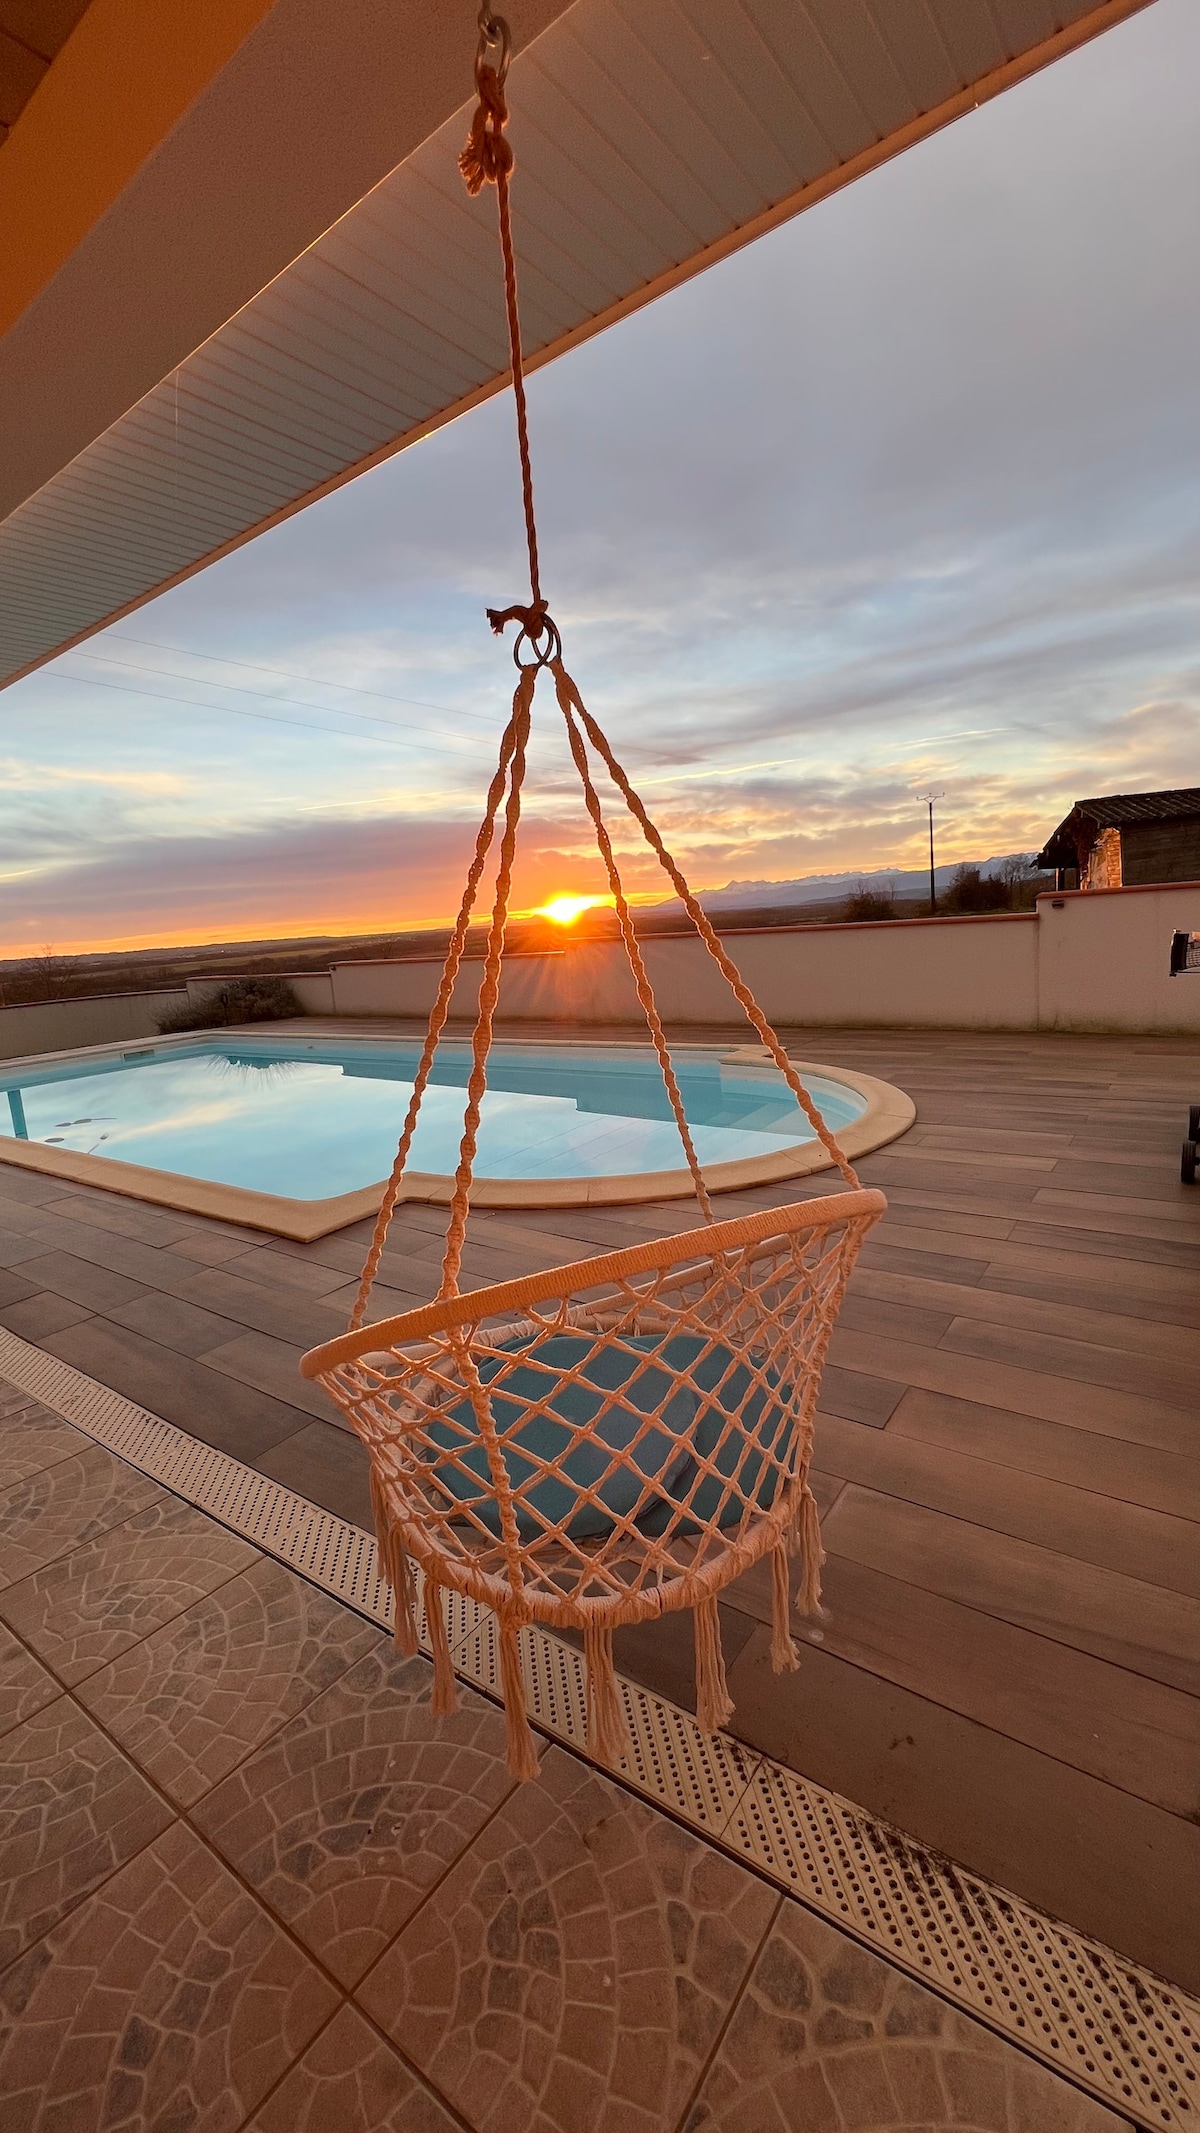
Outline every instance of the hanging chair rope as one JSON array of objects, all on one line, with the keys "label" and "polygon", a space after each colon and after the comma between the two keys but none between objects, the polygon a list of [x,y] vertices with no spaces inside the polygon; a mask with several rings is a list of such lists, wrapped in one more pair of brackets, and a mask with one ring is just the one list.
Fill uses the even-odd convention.
[{"label": "hanging chair rope", "polygon": [[494,1015],[499,993],[499,984],[530,722],[530,708],[537,669],[530,669],[519,681],[514,702],[515,735],[492,918],[473,1042],[473,1063],[468,1085],[468,1100],[443,1263],[440,1297],[456,1296],[468,1212],[482,1100],[486,1087],[486,1065],[492,1039]]},{"label": "hanging chair rope", "polygon": [[709,953],[794,1094],[811,1127],[850,1189],[860,1189],[857,1174],[811,1097],[765,1017],[670,853],[594,717],[588,712],[571,677],[557,660],[553,667],[561,703],[565,696],[577,711],[592,742],[665,872],[672,882]]},{"label": "hanging chair rope", "polygon": [[[518,680],[406,1113],[346,1335],[306,1355],[302,1370],[322,1383],[369,1451],[380,1571],[395,1595],[395,1638],[405,1652],[417,1649],[421,1573],[434,1675],[433,1712],[454,1711],[454,1667],[441,1596],[452,1590],[495,1612],[509,1767],[518,1780],[536,1776],[539,1756],[526,1712],[521,1633],[533,1620],[583,1631],[591,1748],[606,1763],[620,1759],[626,1730],[614,1659],[613,1629],[687,1607],[694,1612],[698,1723],[709,1731],[726,1724],[732,1710],[721,1647],[718,1593],[753,1564],[771,1555],[771,1661],[776,1672],[799,1663],[791,1633],[792,1555],[801,1556],[798,1601],[807,1612],[818,1608],[823,1550],[808,1472],[823,1357],[860,1244],[887,1203],[865,1190],[689,886],[563,662],[561,640],[541,590],[509,196],[513,156],[505,135],[509,30],[483,7],[476,70],[479,99],[461,166],[470,194],[495,184],[530,573],[530,601],[487,611],[496,634],[515,621]],[[459,1285],[501,975],[536,679],[549,668],[639,1000],[645,1016],[705,1227],[462,1296]],[[849,1192],[716,1222],[596,781],[595,763],[605,771]],[[494,856],[496,874],[438,1298],[399,1317],[368,1326],[367,1308],[462,964],[480,885]]]},{"label": "hanging chair rope", "polygon": [[350,1330],[357,1330],[363,1322],[389,1229],[440,1036],[448,1016],[452,993],[462,960],[471,912],[493,838],[496,817],[504,794],[522,716],[527,719],[534,677],[532,669],[518,687],[511,716],[502,737],[498,766],[490,787],[485,811],[430,1020],[394,1164],[383,1197],[350,1320]]},{"label": "hanging chair rope", "polygon": [[512,621],[521,625],[514,655],[521,672],[428,1028],[393,1168],[384,1193],[350,1321],[351,1331],[363,1326],[433,1065],[463,959],[469,923],[503,804],[505,821],[472,1050],[472,1066],[439,1295],[457,1296],[502,961],[534,687],[540,667],[549,666],[614,904],[619,928],[702,1214],[709,1223],[715,1220],[654,995],[587,757],[585,733],[678,895],[710,955],[781,1073],[818,1139],[852,1191],[858,1188],[858,1177],[713,928],[561,659],[561,641],[542,594],[509,187],[515,159],[504,130],[509,117],[504,90],[509,58],[508,25],[483,6],[475,72],[479,100],[459,168],[472,198],[491,182],[496,191],[530,582],[530,602],[487,611],[496,635]]},{"label": "hanging chair rope", "polygon": [[[518,299],[515,253],[511,222],[509,180],[515,163],[512,148],[504,133],[509,115],[503,90],[511,52],[508,24],[483,5],[478,18],[480,35],[474,75],[479,99],[468,140],[458,162],[469,196],[476,198],[486,182],[496,186],[499,234],[503,265],[505,298],[531,588],[530,609],[513,606],[503,611],[488,611],[494,632],[501,635],[506,621],[519,618],[532,639],[542,634],[532,623],[547,611],[541,588]],[[489,56],[492,47],[499,48],[495,66]]]},{"label": "hanging chair rope", "polygon": [[640,1003],[647,1020],[701,1210],[707,1222],[713,1222],[715,1218],[690,1131],[658,1009],[637,938],[610,839],[590,772],[582,735],[575,720],[573,704],[566,685],[574,689],[559,660],[552,663],[559,703],[564,713],[571,749],[608,877],[624,945]]}]

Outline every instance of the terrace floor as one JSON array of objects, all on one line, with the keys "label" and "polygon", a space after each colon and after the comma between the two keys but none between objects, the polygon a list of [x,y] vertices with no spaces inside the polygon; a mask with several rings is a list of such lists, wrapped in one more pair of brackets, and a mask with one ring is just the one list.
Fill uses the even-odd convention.
[{"label": "terrace floor", "polygon": [[[769,1594],[755,1573],[730,1591],[723,1618],[736,1733],[770,1755],[1194,1992],[1200,1985],[1200,1370],[1200,1196],[1176,1182],[1186,1104],[1200,1097],[1200,1061],[1185,1040],[819,1031],[791,1034],[794,1052],[875,1072],[913,1094],[919,1121],[904,1139],[860,1164],[864,1182],[884,1186],[891,1206],[855,1273],[825,1375],[815,1457],[825,1543],[827,1620],[796,1626],[805,1644],[800,1672],[779,1679],[769,1672]],[[301,1350],[344,1326],[367,1226],[301,1247],[0,1166],[0,1323],[135,1401],[345,1517],[368,1523],[364,1457],[295,1370]],[[479,1284],[691,1224],[687,1202],[626,1209],[479,1214],[473,1221],[464,1273]],[[398,1211],[375,1299],[379,1316],[428,1297],[435,1286],[443,1211],[411,1205]],[[693,1703],[689,1623],[677,1617],[618,1638],[621,1670],[684,1707]],[[722,1198],[729,1212],[789,1198],[787,1186]]]}]

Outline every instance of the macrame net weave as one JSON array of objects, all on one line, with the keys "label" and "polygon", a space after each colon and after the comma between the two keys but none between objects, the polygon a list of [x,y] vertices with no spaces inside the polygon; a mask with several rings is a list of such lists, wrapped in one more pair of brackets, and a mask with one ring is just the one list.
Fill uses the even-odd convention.
[{"label": "macrame net weave", "polygon": [[[453,1712],[456,1685],[441,1593],[450,1588],[497,1615],[510,1770],[520,1779],[536,1776],[538,1759],[526,1712],[518,1638],[528,1623],[582,1632],[587,1666],[589,1746],[602,1761],[619,1761],[625,1729],[613,1662],[613,1630],[686,1607],[695,1611],[697,1720],[711,1732],[732,1716],[721,1649],[717,1594],[766,1555],[772,1561],[772,1665],[778,1671],[798,1664],[790,1629],[794,1555],[800,1608],[817,1610],[823,1554],[809,1475],[814,1415],[825,1351],[862,1239],[887,1206],[882,1194],[865,1190],[707,919],[562,662],[560,638],[540,593],[508,195],[513,154],[504,136],[507,29],[484,13],[476,75],[481,99],[461,166],[470,191],[496,184],[532,585],[531,605],[489,612],[495,630],[517,620],[519,678],[398,1146],[347,1334],[310,1352],[301,1368],[324,1387],[368,1450],[381,1573],[395,1595],[395,1641],[404,1652],[417,1650],[416,1565],[421,1572],[435,1669],[433,1711]],[[636,986],[706,1226],[531,1277],[460,1294],[459,1278],[500,976],[535,682],[549,670]],[[716,1222],[591,769],[600,762],[848,1189],[836,1195]],[[494,893],[440,1290],[432,1304],[368,1326],[367,1307],[498,827]]]}]

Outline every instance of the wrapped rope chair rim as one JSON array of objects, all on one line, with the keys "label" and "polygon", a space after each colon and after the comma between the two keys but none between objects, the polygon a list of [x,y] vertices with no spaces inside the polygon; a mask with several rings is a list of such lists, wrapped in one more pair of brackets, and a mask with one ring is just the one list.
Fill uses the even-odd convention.
[{"label": "wrapped rope chair rim", "polygon": [[322,1379],[339,1365],[376,1351],[421,1340],[432,1332],[468,1325],[482,1318],[516,1312],[561,1293],[565,1289],[580,1290],[675,1265],[685,1272],[688,1260],[731,1251],[801,1228],[817,1233],[850,1222],[874,1223],[887,1209],[886,1195],[876,1189],[862,1188],[740,1216],[555,1267],[547,1271],[436,1300],[335,1337],[306,1353],[301,1362],[301,1374],[308,1380]]}]

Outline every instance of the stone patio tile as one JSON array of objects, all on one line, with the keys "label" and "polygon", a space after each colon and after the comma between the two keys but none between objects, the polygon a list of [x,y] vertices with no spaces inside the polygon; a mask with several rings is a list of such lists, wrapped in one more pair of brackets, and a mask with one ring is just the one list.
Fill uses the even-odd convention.
[{"label": "stone patio tile", "polygon": [[5,1164],[3,1176],[3,1199],[18,1207],[37,1207],[56,1197],[61,1192],[61,1181],[21,1170],[15,1166]]},{"label": "stone patio tile", "polygon": [[56,1558],[89,1541],[165,1497],[163,1491],[97,1445],[86,1445],[83,1450],[0,1491],[0,1586],[8,1586],[22,1580]]},{"label": "stone patio tile", "polygon": [[191,1831],[177,1823],[0,1978],[0,2133],[99,2133],[233,2133],[327,2020],[338,2002],[335,1990]]},{"label": "stone patio tile", "polygon": [[85,1678],[258,1560],[255,1549],[190,1506],[165,1495],[134,1516],[0,1593],[0,1614],[68,1686]]},{"label": "stone patio tile", "polygon": [[44,1203],[47,1214],[123,1237],[130,1237],[166,1247],[186,1232],[190,1219],[187,1214],[97,1189],[92,1191],[70,1192]]},{"label": "stone patio tile", "polygon": [[229,1774],[245,1756],[328,1687],[378,1642],[378,1631],[280,1564],[262,1558],[87,1680],[78,1693],[81,1701],[172,1797],[187,1807]]},{"label": "stone patio tile", "polygon": [[127,1304],[112,1309],[107,1315],[110,1323],[129,1328],[170,1349],[193,1358],[199,1358],[236,1335],[240,1329],[235,1323],[163,1290],[147,1290]]},{"label": "stone patio tile", "polygon": [[0,1965],[10,1962],[117,1868],[156,1837],[171,1820],[170,1812],[142,1777],[69,1697],[60,1696],[0,1740]]},{"label": "stone patio tile", "polygon": [[37,1284],[28,1282],[21,1274],[13,1272],[10,1268],[0,1267],[0,1308],[21,1302],[35,1293]]},{"label": "stone patio tile", "polygon": [[299,1365],[305,1349],[257,1330],[233,1328],[235,1336],[207,1349],[204,1357],[208,1367],[281,1400],[325,1423],[332,1419],[334,1411],[330,1400],[320,1387],[302,1379]]},{"label": "stone patio tile", "polygon": [[206,1364],[129,1328],[95,1317],[46,1338],[42,1345],[50,1353],[201,1440],[247,1463],[306,1425],[305,1413],[209,1368]]},{"label": "stone patio tile", "polygon": [[33,1396],[5,1379],[0,1379],[0,1420],[40,1405]]},{"label": "stone patio tile", "polygon": [[685,2133],[851,2133],[1072,2133],[1133,2133],[1125,2122],[824,1923],[785,1900],[685,2125]]},{"label": "stone patio tile", "polygon": [[89,1440],[51,1410],[13,1388],[9,1399],[0,1410],[0,1488],[7,1489],[32,1474],[85,1449]]},{"label": "stone patio tile", "polygon": [[458,2133],[459,2123],[382,2041],[355,2009],[345,2005],[255,2117],[246,2133]]},{"label": "stone patio tile", "polygon": [[61,1686],[7,1629],[0,1627],[0,1737],[61,1694]]},{"label": "stone patio tile", "polygon": [[263,1244],[244,1252],[237,1271],[248,1278],[272,1286],[293,1287],[313,1296],[321,1296],[344,1285],[344,1276],[340,1270],[310,1259],[284,1253],[273,1248],[273,1244]]},{"label": "stone patio tile", "polygon": [[474,1693],[460,1688],[457,1716],[435,1720],[428,1707],[433,1671],[424,1659],[402,1660],[381,1636],[369,1654],[195,1808],[194,1819],[240,1874],[347,1985],[358,1979],[405,1922],[422,1896],[458,1857],[511,1786],[504,1760],[504,1729],[501,1714]]},{"label": "stone patio tile", "polygon": [[357,1990],[359,2001],[439,2090],[480,2132],[659,2133],[675,2126],[781,1899],[755,1877],[556,1747],[550,1749],[537,1782],[519,1786]]}]

